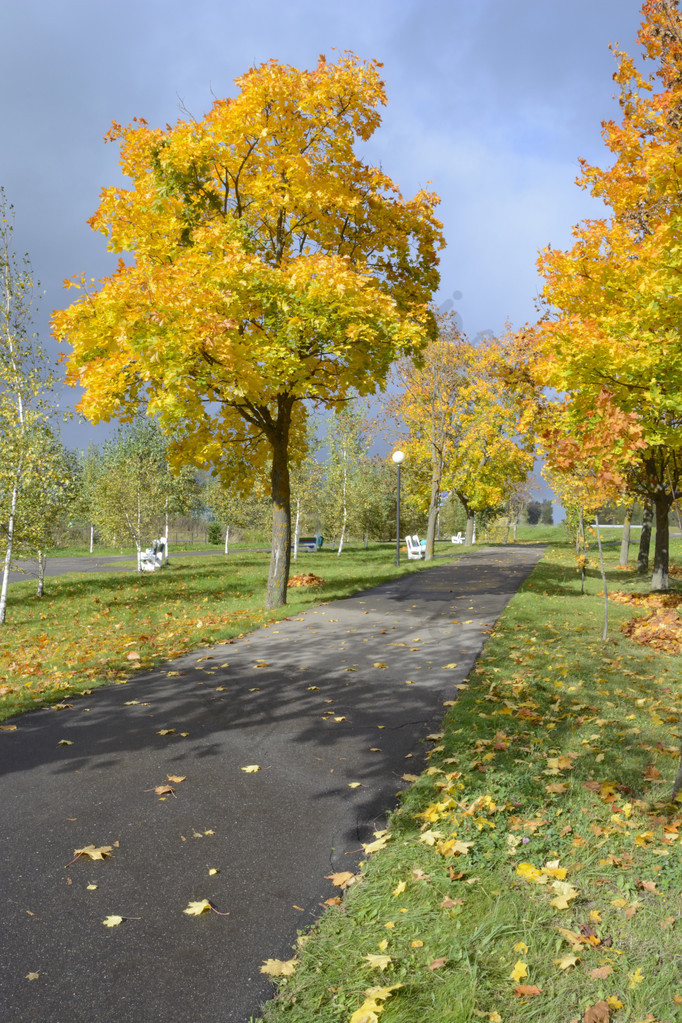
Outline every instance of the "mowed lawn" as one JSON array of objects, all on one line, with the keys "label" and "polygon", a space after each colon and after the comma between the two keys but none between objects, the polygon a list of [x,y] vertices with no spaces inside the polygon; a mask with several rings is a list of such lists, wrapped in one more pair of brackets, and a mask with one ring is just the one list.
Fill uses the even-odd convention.
[{"label": "mowed lawn", "polygon": [[339,558],[333,550],[300,553],[291,575],[312,573],[324,581],[319,585],[288,589],[288,606],[272,613],[263,610],[270,554],[241,552],[195,556],[172,555],[169,565],[159,572],[137,575],[132,558],[125,571],[65,575],[46,579],[46,596],[37,599],[34,580],[10,585],[6,625],[0,627],[0,719],[109,683],[121,682],[133,673],[196,649],[233,638],[267,622],[293,614],[318,603],[339,598],[423,567],[423,563],[404,561],[398,569],[394,564],[395,550],[387,545],[346,548]]},{"label": "mowed lawn", "polygon": [[[302,935],[288,962],[280,965],[279,996],[263,1010],[265,1023],[470,1023],[480,1020],[490,1023],[671,1023],[682,1018],[682,806],[668,802],[679,763],[681,656],[635,643],[620,630],[630,620],[651,610],[609,600],[610,629],[607,644],[601,642],[603,601],[594,548],[583,597],[574,552],[562,544],[551,549],[505,611],[455,705],[446,706],[442,730],[428,739],[428,769],[415,778],[406,761],[407,788],[385,831],[377,834],[358,875],[338,878],[338,905],[330,907],[310,933]],[[610,546],[606,552],[609,587],[629,598],[647,592],[647,581],[616,567],[618,550]],[[665,616],[682,600],[679,576],[674,577],[675,594],[661,600]],[[653,625],[649,633],[660,640],[671,629]],[[679,564],[682,545],[676,540],[672,547]]]}]

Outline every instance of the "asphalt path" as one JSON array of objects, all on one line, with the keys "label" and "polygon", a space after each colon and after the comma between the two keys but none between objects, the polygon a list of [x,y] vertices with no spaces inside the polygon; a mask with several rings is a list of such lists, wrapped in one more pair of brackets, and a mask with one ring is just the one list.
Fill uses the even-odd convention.
[{"label": "asphalt path", "polygon": [[[274,989],[259,967],[266,958],[290,959],[297,931],[317,918],[324,900],[338,893],[325,875],[355,868],[366,842],[394,804],[403,772],[419,773],[427,734],[441,724],[444,700],[454,698],[502,609],[540,557],[541,547],[462,550],[434,567],[292,617],[230,642],[201,650],[123,683],[100,689],[60,710],[44,709],[11,720],[16,730],[0,730],[0,803],[3,815],[0,951],[0,1013],[3,1023],[176,1023],[248,1023]],[[103,862],[73,855],[87,845],[113,847]],[[183,914],[190,901],[208,899],[219,913]],[[118,927],[102,925],[110,914],[126,918]],[[174,793],[156,794],[155,787],[171,783]]]}]

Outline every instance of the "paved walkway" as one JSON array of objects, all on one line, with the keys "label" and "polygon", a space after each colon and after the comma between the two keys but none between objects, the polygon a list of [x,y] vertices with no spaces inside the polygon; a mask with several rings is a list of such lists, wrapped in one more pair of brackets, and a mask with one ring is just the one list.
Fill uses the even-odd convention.
[{"label": "paved walkway", "polygon": [[[480,549],[458,554],[454,560],[280,622],[231,643],[196,652],[128,682],[99,690],[63,710],[45,709],[13,719],[17,731],[0,731],[0,802],[3,814],[0,951],[0,1001],[3,1023],[246,1023],[273,989],[258,969],[265,958],[291,958],[296,932],[320,914],[320,903],[337,892],[324,875],[356,867],[361,846],[394,803],[402,773],[419,771],[423,737],[441,723],[443,699],[451,699],[479,653],[493,623],[542,552],[537,548]],[[68,866],[77,847],[112,845],[112,855],[101,863],[82,857]],[[226,915],[185,916],[187,903],[204,898]],[[170,775],[184,778],[164,800],[153,791]],[[110,914],[128,918],[110,929],[101,923]]]}]

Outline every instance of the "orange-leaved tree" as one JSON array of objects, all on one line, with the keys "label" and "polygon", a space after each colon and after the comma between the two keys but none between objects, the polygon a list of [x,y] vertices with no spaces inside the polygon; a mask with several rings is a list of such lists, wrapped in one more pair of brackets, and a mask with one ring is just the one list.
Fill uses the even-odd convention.
[{"label": "orange-leaved tree", "polygon": [[126,127],[115,124],[107,137],[120,143],[122,171],[132,180],[131,188],[106,188],[90,225],[108,236],[110,250],[134,254],[113,275],[89,288],[82,276],[74,284],[85,292],[70,308],[53,314],[54,334],[71,345],[67,379],[86,388],[80,407],[92,421],[126,415],[143,404],[172,437],[177,459],[185,456],[226,476],[235,460],[223,458],[226,448],[235,444],[255,468],[269,466],[273,509],[272,551],[266,606],[285,604],[290,552],[289,466],[292,449],[301,454],[309,405],[336,406],[351,390],[366,395],[381,387],[393,359],[422,347],[429,332],[429,300],[438,283],[437,254],[443,243],[435,193],[423,191],[406,201],[386,174],[355,156],[355,143],[368,139],[380,123],[379,107],[386,102],[378,63],[346,54],[333,64],[321,58],[314,71],[301,71],[272,60],[237,79],[238,95],[217,101],[202,120],[179,121],[174,127],[152,129],[141,119]]},{"label": "orange-leaved tree", "polygon": [[574,229],[575,245],[568,251],[546,249],[538,262],[545,281],[543,298],[551,309],[538,329],[541,356],[538,365],[539,381],[569,395],[575,437],[580,444],[582,422],[590,430],[590,413],[605,393],[613,409],[638,420],[644,442],[627,470],[627,489],[655,503],[657,531],[652,588],[668,588],[668,513],[682,473],[682,296],[679,283],[682,266],[682,172],[682,22],[676,0],[648,0],[643,6],[644,20],[638,37],[645,57],[656,63],[656,75],[645,77],[626,53],[619,53],[615,79],[620,88],[621,123],[604,123],[604,139],[615,160],[606,170],[583,162],[579,184],[605,203],[609,216],[584,222]]}]

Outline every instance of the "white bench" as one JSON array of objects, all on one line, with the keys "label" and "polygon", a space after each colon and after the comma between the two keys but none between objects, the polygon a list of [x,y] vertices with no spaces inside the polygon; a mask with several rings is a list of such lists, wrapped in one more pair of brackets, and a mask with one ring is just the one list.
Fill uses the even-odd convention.
[{"label": "white bench", "polygon": [[164,563],[167,540],[166,536],[154,541],[151,547],[140,553],[140,569],[143,571],[148,571],[152,572],[162,567]]},{"label": "white bench", "polygon": [[413,536],[408,536],[405,538],[407,547],[408,559],[419,559],[423,558],[425,552],[417,534]]},{"label": "white bench", "polygon": [[465,540],[465,537],[461,531],[455,535],[451,537],[451,542],[454,544],[464,544]]}]

